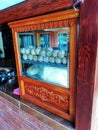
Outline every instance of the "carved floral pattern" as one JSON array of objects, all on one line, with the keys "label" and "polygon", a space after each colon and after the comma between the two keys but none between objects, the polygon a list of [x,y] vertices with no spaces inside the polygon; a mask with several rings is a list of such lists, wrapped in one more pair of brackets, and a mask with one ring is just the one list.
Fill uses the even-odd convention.
[{"label": "carved floral pattern", "polygon": [[55,27],[61,27],[73,25],[77,23],[77,18],[73,19],[62,20],[49,22],[36,24],[29,25],[25,25],[22,27],[23,26],[19,27],[13,28],[14,31],[18,32],[25,31],[23,32],[33,30],[38,30],[48,28],[55,28],[53,27],[57,28]]},{"label": "carved floral pattern", "polygon": [[65,100],[61,95],[57,94],[56,94],[52,91],[50,91],[47,89],[43,87],[35,85],[34,86],[26,84],[23,86],[25,86],[26,92],[27,93],[32,95],[36,97],[41,99],[42,101],[46,102],[59,104],[64,103],[68,105],[69,103],[69,98],[67,95]]}]

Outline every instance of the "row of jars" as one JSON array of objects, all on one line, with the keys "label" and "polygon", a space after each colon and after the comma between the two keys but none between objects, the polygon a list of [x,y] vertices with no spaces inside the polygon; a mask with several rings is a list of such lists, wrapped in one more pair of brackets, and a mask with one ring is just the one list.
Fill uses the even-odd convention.
[{"label": "row of jars", "polygon": [[63,58],[68,55],[66,51],[62,50],[52,50],[54,49],[49,47],[47,48],[37,47],[31,46],[27,48],[20,48],[20,52],[22,55],[26,54],[24,55],[29,55],[36,56],[34,55],[38,56],[42,56],[46,57],[44,56],[48,57],[52,57],[56,58],[54,57]]},{"label": "row of jars", "polygon": [[41,56],[39,56],[30,54],[26,55],[28,54],[23,54],[22,57],[22,59],[27,60],[33,61],[38,62],[36,61],[40,62],[44,62],[49,63],[47,62],[53,63],[62,64],[66,64],[67,66],[67,57],[60,58],[58,57],[54,57],[50,56],[50,57],[45,56],[47,57]]}]

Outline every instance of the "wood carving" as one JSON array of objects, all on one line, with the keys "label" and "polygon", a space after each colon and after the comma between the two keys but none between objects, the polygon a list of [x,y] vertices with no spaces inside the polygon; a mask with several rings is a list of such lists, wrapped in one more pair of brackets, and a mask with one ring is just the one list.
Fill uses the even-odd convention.
[{"label": "wood carving", "polygon": [[25,84],[24,87],[26,88],[26,92],[36,97],[40,98],[43,102],[47,102],[59,104],[65,103],[68,104],[69,102],[69,98],[67,95],[65,100],[61,95],[57,94],[52,91],[50,91],[47,89],[43,87],[36,85],[31,85]]},{"label": "wood carving", "polygon": [[[70,10],[62,11],[45,15],[44,15],[37,17],[30,18],[14,22],[9,23],[9,25],[12,29],[13,34],[14,44],[15,55],[17,60],[16,60],[17,70],[19,76],[19,84],[21,92],[21,96],[22,98],[27,100],[56,114],[70,121],[74,122],[75,120],[75,111],[76,102],[75,104],[76,97],[75,99],[76,89],[76,62],[77,64],[76,57],[77,57],[76,54],[76,41],[77,23],[79,14],[79,10],[76,11],[72,9]],[[36,30],[41,30],[51,28],[61,28],[66,27],[70,27],[70,53],[70,58],[69,69],[70,67],[69,75],[69,79],[70,89],[66,89],[62,87],[44,82],[32,78],[31,80],[30,78],[23,75],[22,74],[22,67],[20,58],[19,45],[18,41],[18,37],[17,33],[20,32],[26,32]],[[22,79],[22,82],[20,82],[21,81]]]},{"label": "wood carving", "polygon": [[77,18],[75,19],[70,19],[66,20],[54,21],[47,23],[49,22],[45,23],[35,24],[29,25],[25,25],[23,28],[22,26],[17,28],[14,28],[14,31],[18,32],[25,31],[23,32],[33,30],[38,30],[48,28],[52,28],[61,27],[73,25],[77,23]]}]

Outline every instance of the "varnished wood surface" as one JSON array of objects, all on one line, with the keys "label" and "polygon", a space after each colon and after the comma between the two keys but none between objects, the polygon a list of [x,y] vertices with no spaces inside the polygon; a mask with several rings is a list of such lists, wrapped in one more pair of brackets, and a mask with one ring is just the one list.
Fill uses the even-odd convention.
[{"label": "varnished wood surface", "polygon": [[[94,104],[93,109],[96,108],[96,101],[95,99],[93,103],[93,97],[95,97],[95,93],[98,95],[98,84],[94,84],[97,82],[98,78],[94,79],[97,74],[98,76],[98,69],[95,74],[96,68],[96,67],[98,68],[98,65],[96,64],[98,59],[98,55],[96,55],[98,52],[98,1],[96,0],[85,0],[84,3],[81,4],[80,23],[80,35],[79,39],[78,58],[78,76],[77,95],[77,102],[76,121],[76,130],[94,130],[96,129],[91,129],[92,124],[91,121],[95,115],[95,113],[92,113],[92,104],[93,106]],[[97,120],[93,120],[93,124],[95,122],[96,124]],[[96,113],[96,114],[98,118],[98,113]],[[94,91],[95,89],[95,92]]]},{"label": "varnished wood surface", "polygon": [[[98,45],[97,44],[98,38],[97,40],[98,34],[98,1],[96,0],[84,0],[84,3],[80,4],[82,5],[81,8],[80,12],[81,12],[80,16],[81,20],[80,25],[81,26],[80,30],[79,51],[78,49],[79,55],[79,61],[78,59],[79,64],[78,77],[77,102],[77,107],[76,114],[77,112],[76,123],[76,129],[79,130],[91,130],[91,113],[92,109],[93,93],[94,95],[94,102],[93,109],[94,113],[93,118],[93,126],[96,126],[98,117],[96,116],[98,115],[96,112],[96,104],[97,100],[96,96],[98,96],[98,82],[97,84],[98,78],[98,72],[97,70],[98,68],[96,68],[96,73],[95,70],[95,66],[97,67],[96,63],[97,65],[98,56],[96,57],[97,50],[96,52],[96,50]],[[13,17],[10,9],[8,12],[7,11],[6,9],[3,14],[3,11],[1,16],[1,11],[0,14],[0,23],[5,23],[3,22],[11,21],[22,18],[28,17],[32,15],[33,16],[35,12],[33,12],[33,15],[28,13],[22,14],[18,17],[20,18],[16,18],[19,14],[19,13],[16,15],[16,12],[12,12],[15,14]],[[61,6],[65,7],[65,3]],[[13,11],[17,10],[18,9],[13,9]],[[95,86],[94,83],[94,77],[95,79]],[[20,7],[17,8],[20,10],[21,10]],[[8,16],[7,18],[7,12],[8,13]],[[96,130],[94,129],[92,128],[92,130]],[[24,8],[23,8],[23,9],[27,10]],[[22,12],[24,12],[23,11],[19,11]],[[48,12],[47,10],[46,12]],[[97,22],[96,20],[97,18]]]},{"label": "varnished wood surface", "polygon": [[73,5],[73,0],[27,0],[27,1],[22,3],[15,6],[2,11],[0,11],[0,24],[5,23],[11,21],[17,20],[30,17],[32,16],[36,16],[38,15],[47,13],[63,9],[67,8]]},{"label": "varnished wood surface", "polygon": [[[79,10],[75,11],[76,10],[66,10],[68,11],[63,11],[42,16],[32,18],[18,21],[9,23],[9,25],[12,29],[13,34],[14,46],[16,61],[17,70],[18,74],[18,80],[21,92],[21,98],[25,99],[42,107],[64,118],[73,122],[75,121],[75,114],[76,88],[76,37],[77,25],[79,14]],[[20,56],[19,47],[18,41],[17,32],[21,32],[26,31],[48,28],[52,28],[63,27],[65,26],[66,28],[66,26],[70,27],[70,65],[69,78],[69,82],[70,86],[69,89],[63,88],[64,87],[60,88],[59,87],[55,85],[51,85],[48,83],[40,82],[40,81],[28,78],[22,76],[22,72]],[[48,95],[51,95],[53,100],[50,99],[52,98]]]},{"label": "varnished wood surface", "polygon": [[37,17],[30,18],[22,20],[20,20],[8,23],[8,24],[14,31],[19,32],[23,31],[24,32],[26,31],[35,30],[49,28],[68,26],[73,25],[77,23],[77,17],[79,17],[79,12],[78,8],[77,11],[76,11],[72,9],[66,11],[62,11],[58,12],[45,15]]}]

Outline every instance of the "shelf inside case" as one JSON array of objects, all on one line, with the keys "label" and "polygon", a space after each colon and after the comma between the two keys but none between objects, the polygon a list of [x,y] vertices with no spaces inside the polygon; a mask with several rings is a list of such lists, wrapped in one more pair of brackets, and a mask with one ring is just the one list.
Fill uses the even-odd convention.
[{"label": "shelf inside case", "polygon": [[69,67],[63,65],[55,66],[52,64],[43,64],[45,63],[39,64],[40,63],[36,64],[36,62],[31,64],[27,62],[28,63],[24,62],[26,63],[22,63],[22,69],[23,67],[22,74],[22,75],[27,77],[42,81],[56,85],[66,88],[69,88]]},{"label": "shelf inside case", "polygon": [[22,66],[22,72],[23,76],[25,76],[46,82],[61,86],[67,88],[69,88],[69,52],[70,44],[69,46],[70,40],[70,27],[64,27],[60,28],[52,28],[40,30],[34,30],[30,32],[19,32],[18,35],[19,43],[20,59]]},{"label": "shelf inside case", "polygon": [[77,67],[76,69],[77,61],[77,43],[76,45],[77,37],[77,25],[79,13],[79,11],[69,10],[65,11],[63,11],[41,16],[15,22],[9,23],[9,24],[12,29],[13,35],[16,60],[17,66],[16,64],[17,70],[17,72],[20,78],[18,78],[19,85],[21,93],[21,98],[31,102],[52,112],[70,121],[74,122],[75,120],[75,107],[76,103],[75,99],[76,91],[76,83]]},{"label": "shelf inside case", "polygon": [[50,66],[59,67],[64,67],[68,68],[68,63],[64,64],[60,63],[56,63],[44,62],[35,61],[31,60],[33,61],[29,60],[25,60],[21,59],[21,63],[24,64],[37,64]]},{"label": "shelf inside case", "polygon": [[42,64],[30,64],[26,63],[22,65],[24,69],[23,70],[22,75],[27,77],[34,78],[34,79],[50,83],[60,86],[67,88],[69,88],[69,72],[68,67],[61,67],[53,66]]}]

